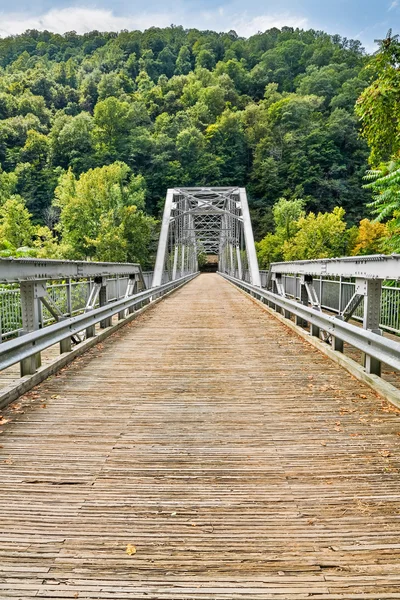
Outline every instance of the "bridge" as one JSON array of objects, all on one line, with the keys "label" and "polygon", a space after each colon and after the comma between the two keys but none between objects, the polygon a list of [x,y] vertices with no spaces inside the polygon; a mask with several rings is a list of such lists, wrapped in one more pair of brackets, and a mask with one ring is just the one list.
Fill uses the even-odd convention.
[{"label": "bridge", "polygon": [[[0,473],[0,598],[177,599],[377,599],[400,598],[400,519],[399,462],[400,451],[399,330],[399,256],[353,257],[273,264],[268,272],[258,271],[245,190],[234,188],[169,189],[154,273],[143,273],[139,265],[35,260],[0,260],[2,313],[0,356]],[[218,273],[198,273],[198,254],[218,255]]]}]

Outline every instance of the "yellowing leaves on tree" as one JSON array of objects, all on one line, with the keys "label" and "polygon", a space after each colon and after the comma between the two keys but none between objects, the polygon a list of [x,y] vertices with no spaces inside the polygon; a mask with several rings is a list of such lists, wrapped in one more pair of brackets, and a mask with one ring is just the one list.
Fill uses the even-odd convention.
[{"label": "yellowing leaves on tree", "polygon": [[360,224],[357,237],[355,241],[355,245],[352,251],[352,255],[366,255],[380,253],[384,251],[384,246],[388,233],[388,229],[385,224],[378,222],[371,221],[368,219],[364,219],[359,222]]},{"label": "yellowing leaves on tree", "polygon": [[348,240],[346,234],[346,224],[344,220],[345,210],[340,207],[335,207],[331,213],[319,213],[316,215],[311,212],[306,216],[301,218],[297,221],[298,229],[297,233],[289,240],[284,242],[283,249],[284,260],[294,260],[337,257],[346,254]]}]

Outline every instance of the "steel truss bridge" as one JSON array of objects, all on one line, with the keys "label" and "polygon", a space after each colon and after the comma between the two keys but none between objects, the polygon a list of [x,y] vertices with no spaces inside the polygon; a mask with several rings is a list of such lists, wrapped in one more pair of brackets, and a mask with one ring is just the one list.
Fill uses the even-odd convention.
[{"label": "steel truss bridge", "polygon": [[[400,256],[373,256],[276,263],[267,271],[258,270],[245,189],[233,188],[178,188],[168,191],[154,272],[143,272],[138,264],[99,263],[21,259],[0,259],[0,350],[0,540],[0,597],[187,600],[278,599],[352,600],[400,598],[400,485],[400,342]],[[219,273],[199,274],[197,261],[200,254],[218,255]]]},{"label": "steel truss bridge", "polygon": [[153,287],[160,286],[165,272],[175,280],[179,272],[180,276],[198,271],[197,258],[200,253],[218,256],[220,271],[242,279],[244,272],[248,270],[250,282],[257,286],[261,285],[248,204],[245,188],[224,187],[205,187],[201,188],[183,188],[169,189],[167,193],[153,280]]}]

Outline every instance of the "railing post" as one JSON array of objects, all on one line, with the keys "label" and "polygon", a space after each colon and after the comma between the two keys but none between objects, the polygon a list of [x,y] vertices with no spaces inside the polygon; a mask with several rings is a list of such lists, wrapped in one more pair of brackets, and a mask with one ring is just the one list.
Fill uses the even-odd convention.
[{"label": "railing post", "polygon": [[[344,353],[344,343],[341,339],[334,335],[333,334],[331,343],[332,345],[332,349],[338,352]],[[342,320],[342,318],[338,316],[337,318]]]},{"label": "railing post", "polygon": [[[132,287],[131,295],[136,295],[139,291],[139,283],[138,278],[134,275],[129,277],[130,284]],[[128,314],[133,314],[135,311],[135,306],[131,305],[128,310]]]},{"label": "railing post", "polygon": [[[306,306],[308,306],[308,295],[307,290],[303,281],[300,281],[300,303]],[[296,315],[295,318],[295,324],[299,326],[306,327],[307,325],[307,321],[306,321],[302,318]]]},{"label": "railing post", "polygon": [[[22,315],[22,324],[23,328],[22,335],[39,329],[39,300],[37,294],[37,284],[33,281],[22,281],[20,284],[20,291]],[[40,353],[38,353],[20,361],[20,369],[21,377],[27,375],[34,374],[41,365],[41,358]]]},{"label": "railing post", "polygon": [[317,326],[313,324],[311,324],[310,328],[310,332],[313,337],[320,337],[320,328]]},{"label": "railing post", "polygon": [[[380,322],[381,295],[382,289],[382,279],[369,279],[364,281],[364,305],[363,328],[373,332],[374,334],[382,335],[382,332],[379,326]],[[380,376],[381,374],[381,362],[367,354],[364,356],[364,361],[366,372]],[[355,282],[359,285],[359,279]]]},{"label": "railing post", "polygon": [[339,298],[338,311],[340,315],[342,311],[342,306],[343,302],[342,298],[343,288],[343,278],[344,277],[340,276],[339,283]]},{"label": "railing post", "polygon": [[[105,277],[100,277],[102,278],[96,278],[94,282],[101,283],[101,286],[99,294],[99,303],[100,307],[107,305],[107,281]],[[108,317],[100,322],[100,329],[104,329],[111,326],[111,321],[113,320],[109,317]]]},{"label": "railing post", "polygon": [[72,316],[73,307],[72,306],[72,285],[71,278],[68,278],[67,283],[67,311],[70,317],[71,316]]}]

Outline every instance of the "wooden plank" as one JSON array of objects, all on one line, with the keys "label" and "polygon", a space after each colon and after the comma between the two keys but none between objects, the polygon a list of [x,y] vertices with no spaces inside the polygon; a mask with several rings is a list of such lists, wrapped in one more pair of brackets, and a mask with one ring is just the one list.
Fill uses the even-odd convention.
[{"label": "wooden plank", "polygon": [[[383,400],[219,277],[208,273],[187,285],[4,410],[0,436],[0,598],[156,598],[160,600],[306,599],[400,598],[400,494],[399,489],[400,411]],[[126,553],[128,543],[137,547],[134,556]]]}]

